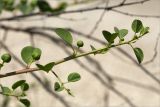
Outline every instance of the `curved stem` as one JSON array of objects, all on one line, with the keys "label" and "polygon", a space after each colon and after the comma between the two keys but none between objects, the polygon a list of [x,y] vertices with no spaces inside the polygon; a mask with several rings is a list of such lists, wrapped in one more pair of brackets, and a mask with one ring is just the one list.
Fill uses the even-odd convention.
[{"label": "curved stem", "polygon": [[[72,55],[64,58],[55,62],[52,62],[56,65],[72,60],[80,57],[81,57],[93,54],[100,52],[104,50],[106,50],[116,47],[123,45],[132,43],[135,39],[132,39],[130,40],[129,41],[120,43],[113,45],[106,46],[102,48],[90,51],[85,53],[81,53],[76,55]],[[38,68],[26,68],[24,69],[15,71],[4,74],[0,74],[0,78],[9,77],[7,76],[12,76],[20,74],[34,72],[34,71],[38,71],[40,69]],[[137,40],[138,40],[138,38],[141,38],[139,37],[138,37],[136,40]]]}]

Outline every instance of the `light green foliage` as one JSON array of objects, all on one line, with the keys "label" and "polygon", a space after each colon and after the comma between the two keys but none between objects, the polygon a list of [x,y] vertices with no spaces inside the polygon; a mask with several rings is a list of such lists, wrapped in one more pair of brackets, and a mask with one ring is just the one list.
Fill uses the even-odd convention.
[{"label": "light green foliage", "polygon": [[39,60],[41,56],[42,53],[40,49],[38,48],[34,48],[32,55],[32,58],[35,60]]},{"label": "light green foliage", "polygon": [[72,45],[73,41],[73,39],[71,33],[65,29],[61,28],[56,28],[58,29],[55,29],[56,34],[64,40],[67,44]]},{"label": "light green foliage", "polygon": [[57,13],[63,11],[68,7],[66,6],[68,6],[66,2],[60,2],[58,7],[51,7],[50,3],[48,1],[42,0],[0,0],[0,12],[1,14],[3,10],[11,12],[16,11],[14,10],[18,10],[22,13],[25,14],[29,14],[33,12],[37,9],[40,11],[38,12]]},{"label": "light green foliage", "polygon": [[12,90],[10,88],[1,86],[2,93],[7,96],[8,96],[12,94]]},{"label": "light green foliage", "polygon": [[[106,30],[103,30],[102,33],[106,41],[106,43],[103,48],[99,48],[99,49],[96,48],[92,45],[90,45],[91,49],[91,51],[84,53],[82,53],[79,49],[81,46],[82,48],[84,44],[81,40],[76,43],[78,44],[76,44],[78,48],[74,48],[73,39],[73,38],[71,34],[68,30],[62,28],[58,28],[54,30],[57,35],[68,45],[65,46],[68,46],[72,48],[74,52],[74,54],[70,55],[70,56],[54,62],[50,62],[46,65],[36,64],[37,68],[34,69],[44,71],[48,73],[51,71],[57,79],[59,81],[54,83],[54,89],[56,92],[65,91],[69,94],[68,95],[74,96],[70,89],[66,88],[66,84],[68,84],[79,81],[81,79],[81,75],[79,73],[75,72],[70,73],[67,78],[67,82],[63,82],[57,74],[52,70],[54,66],[67,61],[92,54],[96,55],[97,54],[104,54],[110,50],[111,48],[116,47],[123,45],[127,45],[131,46],[137,59],[139,64],[143,62],[144,56],[142,49],[138,48],[133,45],[136,41],[145,35],[149,32],[149,27],[144,27],[141,21],[136,19],[132,23],[131,27],[133,31],[133,35],[134,35],[132,39],[127,41],[124,39],[127,35],[129,30],[125,29],[120,29],[116,27],[114,27],[114,32],[112,33]],[[26,93],[29,89],[29,86],[27,82],[26,84],[26,80],[21,80],[16,82],[12,85],[12,89],[9,88],[1,85],[1,90],[3,95],[16,97],[17,99],[27,107],[31,106],[30,105],[30,101],[23,97],[26,97]],[[34,62],[40,59],[42,52],[39,48],[36,48],[31,46],[27,46],[23,48],[21,52],[21,56],[23,60],[27,65],[25,70],[30,70],[30,65]],[[46,1],[40,1],[32,0],[33,4],[31,5],[35,5],[38,1],[38,5],[41,12],[53,12],[53,10],[50,6]],[[0,62],[0,68],[4,67],[4,63],[6,63],[10,62],[11,58],[10,54],[4,54],[1,56],[2,62],[1,64]],[[13,93],[19,88],[20,90],[20,94]],[[22,4],[24,5],[28,3],[28,1],[22,0]],[[65,6],[65,4],[61,4],[62,6],[59,10],[63,10],[63,5]],[[0,10],[2,5],[3,4],[0,4]]]},{"label": "light green foliage", "polygon": [[23,48],[21,52],[21,56],[24,62],[28,65],[32,64],[33,62],[40,59],[41,54],[41,50],[39,48],[35,48],[31,46],[27,46]]},{"label": "light green foliage", "polygon": [[128,30],[126,29],[122,29],[118,31],[118,35],[121,41],[122,40],[123,41],[125,36],[128,34]]}]

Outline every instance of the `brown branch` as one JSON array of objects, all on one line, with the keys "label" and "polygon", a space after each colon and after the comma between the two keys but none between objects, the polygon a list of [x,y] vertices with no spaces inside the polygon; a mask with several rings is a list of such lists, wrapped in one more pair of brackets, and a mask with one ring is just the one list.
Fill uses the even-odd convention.
[{"label": "brown branch", "polygon": [[146,65],[153,62],[156,58],[158,54],[158,46],[160,38],[160,33],[156,39],[156,43],[154,49],[154,53],[153,57],[149,60],[143,63],[143,65]]},{"label": "brown branch", "polygon": [[23,20],[26,18],[30,17],[39,16],[39,15],[49,17],[60,15],[64,14],[79,13],[91,11],[100,10],[112,10],[114,8],[122,7],[123,6],[127,6],[139,4],[142,4],[148,1],[151,1],[149,0],[140,0],[142,1],[138,1],[122,4],[124,5],[120,4],[107,7],[96,7],[83,9],[71,10],[59,12],[51,13],[47,13],[49,14],[40,12],[24,15],[21,15],[4,18],[1,18],[0,21],[5,21],[18,20],[23,18]]},{"label": "brown branch", "polygon": [[[88,35],[88,39],[91,35],[93,35],[96,30],[103,19],[104,15],[105,17],[106,10],[104,10],[97,21],[96,22],[94,26]],[[108,7],[109,1],[110,0],[107,0],[106,3],[106,7]]]},{"label": "brown branch", "polygon": [[151,18],[160,18],[160,16],[156,15],[141,15],[129,13],[125,12],[115,9],[111,9],[111,11],[125,15],[133,17],[138,17]]},{"label": "brown branch", "polygon": [[[144,73],[148,75],[149,76],[159,84],[160,84],[160,80],[157,78],[145,68],[141,65],[140,65],[128,54],[124,51],[122,49],[118,48],[118,50],[124,54],[129,58],[140,68],[144,71]],[[36,31],[33,31],[33,29],[32,30],[30,29],[26,29],[14,28],[2,25],[0,25],[0,28],[6,29],[10,30],[23,32],[28,33],[33,33],[43,35],[44,33]],[[93,40],[97,40],[96,41],[101,43],[104,44],[106,43],[104,42],[103,42],[97,39],[93,39]],[[45,28],[50,30],[54,28]],[[75,32],[77,31],[72,30]],[[35,29],[34,30],[36,30],[36,26]],[[79,33],[81,32],[76,32]],[[42,28],[44,28],[43,26]],[[83,35],[82,33],[81,35]]]}]

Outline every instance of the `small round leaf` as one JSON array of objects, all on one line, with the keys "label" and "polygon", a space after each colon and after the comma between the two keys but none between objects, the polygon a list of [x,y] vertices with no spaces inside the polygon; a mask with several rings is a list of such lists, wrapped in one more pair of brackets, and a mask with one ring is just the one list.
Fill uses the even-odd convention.
[{"label": "small round leaf", "polygon": [[61,28],[56,28],[58,29],[55,29],[56,34],[62,38],[67,44],[72,45],[73,39],[71,33],[65,29]]},{"label": "small round leaf", "polygon": [[140,31],[143,27],[143,25],[141,21],[136,19],[135,19],[132,24],[132,30],[136,33],[140,32]]},{"label": "small round leaf", "polygon": [[123,29],[119,30],[119,35],[118,35],[121,40],[125,38],[124,37],[128,34],[128,30],[126,29]]},{"label": "small round leaf", "polygon": [[34,60],[32,56],[33,50],[34,52],[34,47],[30,46],[27,46],[23,48],[21,52],[21,56],[23,60],[26,64],[31,64]]},{"label": "small round leaf", "polygon": [[62,91],[63,89],[64,91],[64,87],[60,86],[61,85],[57,82],[55,82],[54,86],[54,90],[58,92]]},{"label": "small round leaf", "polygon": [[19,101],[27,107],[30,107],[30,101],[27,99],[19,99]]},{"label": "small round leaf", "polygon": [[74,73],[70,73],[68,77],[68,82],[75,82],[80,80],[81,78],[80,74],[79,74],[75,72]]}]

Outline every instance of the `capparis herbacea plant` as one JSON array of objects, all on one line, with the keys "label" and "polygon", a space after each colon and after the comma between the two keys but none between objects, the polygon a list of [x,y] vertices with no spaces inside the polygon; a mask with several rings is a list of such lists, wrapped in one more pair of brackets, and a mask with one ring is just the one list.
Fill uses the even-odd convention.
[{"label": "capparis herbacea plant", "polygon": [[[125,38],[128,34],[128,30],[126,29],[120,29],[116,27],[114,27],[114,32],[112,33],[106,30],[102,31],[102,34],[106,42],[106,43],[103,47],[98,49],[96,48],[92,45],[90,45],[91,49],[90,51],[82,53],[80,50],[84,45],[84,42],[81,40],[77,41],[77,47],[73,46],[73,41],[72,34],[68,31],[67,30],[62,28],[58,28],[54,30],[55,32],[67,45],[69,47],[73,50],[73,54],[67,57],[57,61],[50,62],[44,65],[38,63],[37,61],[39,61],[41,57],[42,51],[41,49],[31,46],[27,46],[23,48],[21,52],[21,56],[22,60],[26,63],[26,68],[19,70],[15,72],[11,72],[6,74],[0,74],[0,78],[26,73],[36,71],[43,71],[47,73],[51,72],[56,76],[57,80],[54,85],[54,90],[58,92],[65,91],[69,94],[68,95],[74,96],[70,89],[66,87],[66,84],[68,84],[79,81],[81,78],[80,74],[76,72],[73,72],[68,75],[67,82],[62,80],[61,79],[53,70],[54,66],[63,63],[67,61],[73,60],[77,58],[93,54],[93,55],[104,54],[110,50],[112,48],[114,48],[123,45],[128,45],[132,48],[135,55],[137,59],[139,64],[143,61],[144,56],[143,51],[139,48],[134,46],[133,44],[138,40],[149,32],[149,27],[144,26],[140,20],[136,19],[132,22],[131,27],[133,32],[133,36],[131,39],[126,41]],[[25,98],[27,97],[27,92],[29,89],[29,85],[26,80],[20,80],[16,82],[10,87],[12,88],[1,85],[0,83],[1,90],[0,94],[7,96],[15,97],[15,98],[27,107],[30,107],[30,103],[29,99]],[[2,69],[5,65],[11,61],[11,55],[8,53],[6,53],[1,56],[2,63],[1,61],[0,65],[0,69]],[[29,67],[33,64],[36,64],[37,68],[33,68]],[[17,88],[19,92],[17,94]]]}]

